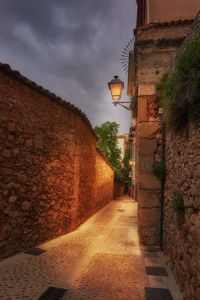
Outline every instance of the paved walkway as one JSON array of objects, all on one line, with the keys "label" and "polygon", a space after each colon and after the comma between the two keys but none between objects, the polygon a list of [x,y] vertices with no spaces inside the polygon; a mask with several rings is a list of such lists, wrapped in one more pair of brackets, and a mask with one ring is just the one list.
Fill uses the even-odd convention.
[{"label": "paved walkway", "polygon": [[183,300],[173,279],[156,276],[147,276],[145,270],[145,264],[156,266],[162,264],[162,254],[160,253],[158,259],[148,257],[148,253],[140,253],[137,229],[137,204],[129,198],[124,198],[117,201],[113,201],[110,203],[73,232],[46,243],[40,245],[37,247],[47,251],[38,256],[22,253],[4,260],[0,262],[0,299],[7,300],[37,300],[50,286],[69,289],[62,299],[79,300],[145,300],[144,287],[158,287],[171,288],[171,292],[175,300]]}]

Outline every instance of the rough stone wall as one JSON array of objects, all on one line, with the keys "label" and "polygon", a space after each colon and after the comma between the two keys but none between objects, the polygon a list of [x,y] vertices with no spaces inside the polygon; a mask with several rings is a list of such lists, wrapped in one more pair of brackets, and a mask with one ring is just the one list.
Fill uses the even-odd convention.
[{"label": "rough stone wall", "polygon": [[[200,123],[198,127],[191,124],[189,127],[188,138],[185,131],[176,134],[167,130],[166,139],[166,159],[167,175],[165,189],[164,222],[164,252],[169,257],[171,265],[175,272],[178,281],[186,294],[186,299],[195,300],[200,300]],[[182,193],[185,209],[185,214],[184,221],[180,223],[176,213],[174,213],[170,207],[174,192]],[[197,17],[187,38],[188,39],[192,36],[200,33],[200,13]]]},{"label": "rough stone wall", "polygon": [[124,186],[115,182],[114,185],[114,199],[118,199],[116,198],[121,197],[124,195]]},{"label": "rough stone wall", "polygon": [[31,82],[19,74],[3,67],[4,72],[0,72],[0,169],[0,194],[1,198],[0,205],[0,258],[10,255],[66,233],[74,229],[102,206],[112,199],[113,187],[113,170],[96,148],[96,136],[86,116],[75,107],[66,102]]},{"label": "rough stone wall", "polygon": [[137,158],[137,172],[136,176],[137,180],[138,210],[140,239],[141,245],[145,248],[151,250],[157,250],[160,246],[160,221],[161,223],[160,193],[161,183],[153,173],[153,163],[161,160],[161,126],[158,115],[158,107],[155,84],[159,81],[163,74],[168,71],[179,47],[189,30],[191,22],[181,22],[177,24],[150,24],[149,26],[139,27],[135,32],[136,36],[135,51],[135,64],[136,75],[135,90],[138,96],[137,136],[136,138]]},{"label": "rough stone wall", "polygon": [[99,209],[107,204],[110,200],[111,199],[113,199],[114,193],[114,186],[113,188],[114,181],[114,177],[113,168],[108,168],[108,162],[98,148],[97,147],[96,158],[96,179],[95,184],[96,182],[95,193],[95,209],[97,208]]},{"label": "rough stone wall", "polygon": [[[196,300],[200,299],[200,127],[196,128],[190,124],[189,133],[189,138],[187,139],[184,132],[180,134],[175,134],[168,131],[166,138],[166,158],[167,176],[165,190],[164,221],[164,251],[168,256],[170,258],[171,264],[176,273],[179,282],[186,293],[186,298],[192,300]],[[184,224],[180,224],[177,218],[177,214],[173,212],[170,207],[174,192],[182,193],[183,197],[185,209],[185,219]]]}]

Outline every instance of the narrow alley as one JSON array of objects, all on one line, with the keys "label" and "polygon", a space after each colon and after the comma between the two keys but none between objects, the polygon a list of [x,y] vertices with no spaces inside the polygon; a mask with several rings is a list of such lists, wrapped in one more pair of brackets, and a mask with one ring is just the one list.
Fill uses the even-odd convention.
[{"label": "narrow alley", "polygon": [[[21,253],[6,259],[0,262],[0,299],[7,300],[25,300],[47,299],[94,300],[98,299],[111,300],[140,300],[145,299],[149,300],[160,299],[155,297],[155,291],[148,288],[162,288],[169,294],[164,294],[162,299],[171,300],[169,299],[179,300],[183,299],[170,273],[167,269],[168,276],[147,276],[145,270],[145,266],[162,267],[164,264],[161,253],[140,252],[137,227],[137,203],[133,200],[124,196],[118,200],[114,200],[89,219],[75,231],[48,242],[42,244],[35,248],[31,249],[30,254],[26,253]],[[61,288],[61,292],[53,296],[49,287]],[[155,289],[161,293],[163,292],[159,289]],[[170,289],[171,294],[165,289]],[[146,289],[146,299],[145,296],[145,287]],[[49,294],[44,292],[48,290]]]}]

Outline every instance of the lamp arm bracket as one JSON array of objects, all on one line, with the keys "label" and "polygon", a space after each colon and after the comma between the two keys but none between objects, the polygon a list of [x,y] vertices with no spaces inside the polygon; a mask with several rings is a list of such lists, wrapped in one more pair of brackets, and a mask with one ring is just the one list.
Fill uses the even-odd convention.
[{"label": "lamp arm bracket", "polygon": [[120,102],[119,100],[114,102],[118,103],[132,103],[132,101],[121,101]]},{"label": "lamp arm bracket", "polygon": [[[128,107],[127,106],[123,105],[125,103],[127,104],[128,103],[128,104],[131,104],[133,102],[129,101],[129,102],[119,102],[119,101],[116,101],[112,103],[116,106],[117,104],[130,111],[132,110],[132,108]],[[123,103],[123,104],[122,104]]]}]

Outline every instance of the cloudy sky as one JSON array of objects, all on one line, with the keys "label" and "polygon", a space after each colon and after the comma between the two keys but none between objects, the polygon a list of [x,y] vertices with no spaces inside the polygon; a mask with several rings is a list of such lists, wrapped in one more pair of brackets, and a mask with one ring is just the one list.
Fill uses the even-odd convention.
[{"label": "cloudy sky", "polygon": [[129,100],[126,91],[127,74],[123,72],[120,61],[121,53],[125,45],[133,35],[136,19],[136,0],[13,0],[0,0],[0,61],[6,63],[27,77],[80,108],[88,117],[93,126],[101,124],[106,121],[115,121],[120,123],[120,134],[128,132],[130,124],[130,113],[122,108],[113,106],[107,84],[112,79],[113,75],[118,75],[125,83],[125,90],[123,94],[123,100]]}]

